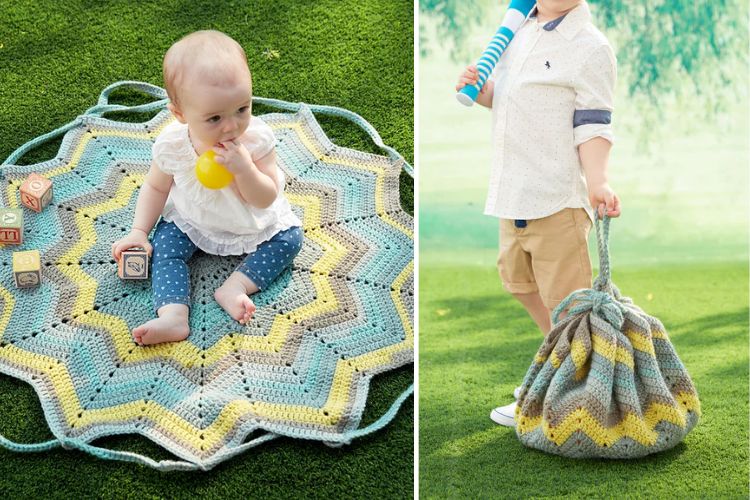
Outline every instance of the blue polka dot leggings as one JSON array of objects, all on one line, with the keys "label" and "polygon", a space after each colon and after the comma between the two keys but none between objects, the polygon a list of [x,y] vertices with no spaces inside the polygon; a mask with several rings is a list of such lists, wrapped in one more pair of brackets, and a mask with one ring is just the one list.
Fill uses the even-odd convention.
[{"label": "blue polka dot leggings", "polygon": [[[151,272],[155,311],[167,304],[184,304],[190,307],[190,286],[187,262],[198,247],[173,223],[160,219],[152,238],[153,252],[151,259]],[[260,290],[264,289],[290,264],[301,249],[303,240],[303,232],[299,225],[277,233],[270,239],[260,244],[254,252],[249,253],[243,261],[235,270],[241,272],[256,284]]]}]

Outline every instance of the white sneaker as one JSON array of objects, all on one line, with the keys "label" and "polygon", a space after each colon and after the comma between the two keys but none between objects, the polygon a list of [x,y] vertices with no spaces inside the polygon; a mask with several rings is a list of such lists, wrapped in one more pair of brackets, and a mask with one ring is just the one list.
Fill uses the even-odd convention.
[{"label": "white sneaker", "polygon": [[503,426],[515,427],[515,422],[514,418],[516,407],[516,402],[500,407],[496,408],[491,411],[490,418],[496,423]]},{"label": "white sneaker", "polygon": [[522,387],[520,386],[519,386],[514,389],[513,394],[514,398],[517,400],[519,399]]}]

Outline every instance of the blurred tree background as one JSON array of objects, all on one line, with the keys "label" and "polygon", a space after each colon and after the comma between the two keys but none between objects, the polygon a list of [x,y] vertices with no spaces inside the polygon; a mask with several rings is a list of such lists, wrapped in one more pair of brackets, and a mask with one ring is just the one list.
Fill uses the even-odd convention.
[{"label": "blurred tree background", "polygon": [[[595,25],[607,36],[618,58],[618,77],[613,118],[615,141],[610,160],[610,182],[623,202],[623,218],[618,222],[613,246],[618,262],[634,265],[745,259],[748,253],[748,175],[750,124],[748,117],[748,0],[588,0]],[[474,63],[498,27],[510,0],[420,0],[419,138],[420,142],[420,253],[424,262],[469,261],[483,265],[493,261],[497,246],[496,219],[482,215],[490,166],[489,113],[479,105],[467,110],[453,98],[455,83],[466,65]]]},{"label": "blurred tree background", "polygon": [[[595,25],[604,31],[616,49],[619,72],[630,95],[644,110],[660,108],[666,97],[678,99],[687,95],[700,97],[694,104],[710,115],[732,104],[747,87],[747,78],[737,78],[737,69],[747,77],[748,17],[748,1],[741,0],[589,0]],[[433,50],[448,49],[453,60],[472,62],[480,54],[476,46],[467,43],[473,30],[486,18],[498,18],[509,2],[480,0],[420,0],[421,23],[434,23],[440,43],[432,43],[421,30],[420,48],[423,58]],[[647,120],[646,126],[651,127],[654,120]],[[493,33],[487,33],[488,40]]]},{"label": "blurred tree background", "polygon": [[[613,280],[624,294],[663,322],[700,392],[706,418],[672,454],[658,454],[625,464],[564,460],[521,449],[512,433],[496,427],[486,416],[494,405],[507,403],[542,338],[522,306],[502,289],[495,267],[498,251],[498,219],[483,214],[491,162],[491,113],[481,106],[464,107],[455,100],[455,83],[466,66],[476,61],[500,23],[510,0],[420,0],[419,127],[419,166],[420,494],[426,497],[579,498],[639,497],[661,498],[748,498],[748,201],[750,197],[750,120],[748,116],[748,0],[589,0],[594,24],[607,36],[619,59],[613,118],[614,142],[608,168],[609,182],[622,201],[622,215],[611,223],[610,258]],[[591,262],[598,268],[594,234],[589,237]]]}]

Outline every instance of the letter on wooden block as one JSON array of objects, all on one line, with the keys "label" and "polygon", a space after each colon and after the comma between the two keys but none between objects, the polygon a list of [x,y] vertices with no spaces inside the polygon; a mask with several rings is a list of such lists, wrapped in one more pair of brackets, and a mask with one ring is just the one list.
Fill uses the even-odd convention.
[{"label": "letter on wooden block", "polygon": [[148,279],[148,253],[144,250],[124,250],[121,254],[118,266],[118,276],[122,279]]},{"label": "letter on wooden block", "polygon": [[32,173],[27,178],[22,185],[20,189],[21,202],[29,208],[37,212],[41,212],[45,206],[49,203],[52,197],[52,182],[48,179],[36,173]]},{"label": "letter on wooden block", "polygon": [[23,240],[23,213],[22,209],[4,208],[0,208],[0,243],[7,244],[22,244]]},{"label": "letter on wooden block", "polygon": [[41,272],[40,255],[38,250],[28,250],[30,251],[13,252],[12,263],[15,285],[20,288],[26,288],[40,285],[41,281]]}]

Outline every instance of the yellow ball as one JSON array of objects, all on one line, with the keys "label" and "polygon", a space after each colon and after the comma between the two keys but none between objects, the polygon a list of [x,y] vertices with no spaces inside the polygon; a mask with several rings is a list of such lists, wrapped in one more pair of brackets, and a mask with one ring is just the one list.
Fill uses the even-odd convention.
[{"label": "yellow ball", "polygon": [[201,184],[210,189],[220,189],[229,185],[233,179],[233,174],[215,160],[215,152],[212,150],[208,150],[199,157],[197,161],[195,170],[197,178]]}]

